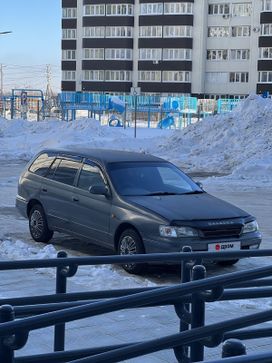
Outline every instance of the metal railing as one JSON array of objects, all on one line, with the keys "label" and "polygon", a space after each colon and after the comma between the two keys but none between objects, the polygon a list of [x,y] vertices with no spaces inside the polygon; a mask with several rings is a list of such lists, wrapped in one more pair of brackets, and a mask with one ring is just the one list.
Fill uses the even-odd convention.
[{"label": "metal railing", "polygon": [[[244,271],[234,272],[206,278],[206,271],[201,260],[213,260],[225,258],[235,258],[272,256],[272,250],[242,251],[216,253],[212,252],[194,253],[187,247],[180,253],[125,256],[83,257],[68,258],[65,252],[59,252],[56,259],[14,261],[0,261],[0,271],[56,267],[56,293],[51,295],[42,295],[0,299],[0,363],[51,363],[66,362],[81,363],[118,362],[167,349],[173,349],[178,363],[204,362],[204,347],[217,347],[224,341],[222,359],[213,362],[239,362],[272,362],[272,352],[246,356],[246,348],[240,341],[272,336],[272,328],[262,327],[251,329],[249,327],[272,320],[272,309],[249,315],[205,325],[205,305],[210,302],[240,299],[272,297],[272,280],[268,278],[272,275],[272,265]],[[163,305],[173,305],[180,322],[179,333],[154,339],[123,344],[65,351],[65,324],[79,319],[88,318],[125,309],[162,306]],[[122,264],[134,262],[169,262],[182,264],[182,275],[181,284],[159,287],[70,293],[66,291],[67,279],[75,275],[79,266],[86,266],[104,264]],[[15,357],[15,352],[25,346],[30,332],[54,325],[54,352],[36,355]]]}]

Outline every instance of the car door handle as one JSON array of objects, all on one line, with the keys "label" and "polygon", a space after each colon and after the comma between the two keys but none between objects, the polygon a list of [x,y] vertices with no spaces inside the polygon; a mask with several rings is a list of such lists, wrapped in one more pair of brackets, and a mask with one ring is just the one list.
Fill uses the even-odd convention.
[{"label": "car door handle", "polygon": [[43,187],[42,190],[43,192],[47,192],[47,189]]},{"label": "car door handle", "polygon": [[79,200],[79,198],[77,197],[72,197],[72,199],[74,202],[78,202]]}]

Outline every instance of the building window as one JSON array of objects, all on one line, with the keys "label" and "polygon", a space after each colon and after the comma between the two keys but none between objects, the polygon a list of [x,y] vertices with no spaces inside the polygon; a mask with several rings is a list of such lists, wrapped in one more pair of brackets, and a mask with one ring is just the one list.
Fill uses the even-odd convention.
[{"label": "building window", "polygon": [[246,16],[251,16],[252,12],[252,5],[249,3],[234,3],[236,4],[232,4],[232,15],[235,16],[243,17]]},{"label": "building window", "polygon": [[258,81],[261,83],[272,83],[272,71],[262,71],[258,73]]},{"label": "building window", "polygon": [[101,26],[97,26],[99,27],[84,27],[83,30],[84,37],[89,38],[104,38],[105,36],[105,27]]},{"label": "building window", "polygon": [[178,48],[170,49],[167,48],[163,49],[163,60],[167,61],[186,60],[191,60],[192,58],[192,53],[191,49],[184,49]]},{"label": "building window", "polygon": [[266,36],[271,36],[272,34],[272,24],[262,24],[261,31],[261,35]]},{"label": "building window", "polygon": [[116,71],[110,70],[106,70],[105,73],[105,81],[122,82],[130,82],[132,77],[131,76],[131,71],[115,70]]},{"label": "building window", "polygon": [[252,11],[252,7],[251,3],[246,2],[244,3],[234,3],[230,5],[230,3],[228,3],[210,4],[208,8],[208,14],[211,15],[220,15],[227,18],[230,16],[251,16]]},{"label": "building window", "polygon": [[231,33],[232,37],[245,37],[250,36],[251,32],[251,29],[249,25],[244,25],[240,26],[233,26],[231,29]]},{"label": "building window", "polygon": [[229,82],[232,83],[248,83],[249,79],[249,73],[247,72],[231,72],[229,75]]},{"label": "building window", "polygon": [[207,60],[218,61],[223,61],[228,59],[228,50],[226,49],[222,49],[224,50],[207,50]]},{"label": "building window", "polygon": [[248,49],[231,49],[230,52],[230,60],[249,60],[250,58],[250,50]]},{"label": "building window", "polygon": [[62,17],[65,18],[76,18],[77,16],[77,8],[63,8],[62,11]]},{"label": "building window", "polygon": [[144,3],[146,4],[141,4],[140,9],[140,15],[162,15],[163,13],[163,3]]},{"label": "building window", "polygon": [[230,35],[230,31],[229,27],[225,26],[212,26],[208,27],[208,37],[229,37]]},{"label": "building window", "polygon": [[169,82],[173,83],[178,82],[183,82],[187,83],[190,82],[191,78],[191,72],[187,71],[163,71],[162,74],[162,81],[165,82]]},{"label": "building window", "polygon": [[62,38],[65,39],[76,39],[76,29],[62,29]]},{"label": "building window", "polygon": [[208,10],[208,14],[211,15],[229,15],[230,13],[230,5],[227,3],[223,3],[221,4],[210,4]]},{"label": "building window", "polygon": [[144,82],[161,82],[161,72],[159,71],[139,71],[138,77],[139,75],[139,81]]},{"label": "building window", "polygon": [[118,49],[112,48],[107,48],[109,49],[105,49],[105,59],[108,60],[132,60],[132,49],[128,49],[122,48]]},{"label": "building window", "polygon": [[207,72],[205,76],[205,79],[207,83],[227,83],[229,80],[229,74],[226,72]]},{"label": "building window", "polygon": [[259,58],[262,59],[272,59],[272,49],[271,47],[268,47],[264,48],[260,48],[259,51]]},{"label": "building window", "polygon": [[182,3],[172,2],[170,3],[164,3],[164,14],[169,14],[173,15],[178,14],[192,14],[193,12],[193,4],[191,3]]},{"label": "building window", "polygon": [[106,27],[106,37],[111,38],[132,38],[133,34],[133,29],[132,27],[124,26],[113,26],[111,27]]},{"label": "building window", "polygon": [[163,37],[165,38],[169,38],[188,37],[192,37],[192,27],[190,26],[185,26],[183,25],[178,26],[173,25],[173,26],[168,25],[170,26],[164,26],[163,29]]},{"label": "building window", "polygon": [[262,0],[262,11],[272,11],[272,0]]},{"label": "building window", "polygon": [[76,58],[76,50],[62,50],[62,60],[75,60]]},{"label": "building window", "polygon": [[133,15],[133,5],[131,4],[107,4],[106,7],[106,15],[109,16],[122,16]]},{"label": "building window", "polygon": [[104,48],[84,48],[83,51],[83,58],[86,59],[100,60],[104,60]]},{"label": "building window", "polygon": [[140,26],[139,31],[139,36],[143,38],[151,38],[162,37],[162,26],[157,26],[153,25],[155,26]]},{"label": "building window", "polygon": [[162,59],[162,49],[158,48],[143,48],[139,49],[139,59],[141,60],[158,61]]},{"label": "building window", "polygon": [[104,71],[102,70],[84,70],[83,73],[83,80],[86,81],[104,81]]},{"label": "building window", "polygon": [[76,77],[76,72],[74,71],[62,71],[62,79],[65,81],[75,81]]},{"label": "building window", "polygon": [[83,12],[85,16],[104,16],[105,14],[105,6],[104,4],[100,5],[96,4],[94,5],[84,5]]}]

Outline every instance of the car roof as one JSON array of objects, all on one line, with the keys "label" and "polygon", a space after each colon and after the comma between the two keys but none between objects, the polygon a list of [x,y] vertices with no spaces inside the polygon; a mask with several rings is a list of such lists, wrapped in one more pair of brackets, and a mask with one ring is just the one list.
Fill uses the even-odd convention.
[{"label": "car roof", "polygon": [[95,160],[101,164],[106,165],[110,163],[121,162],[139,162],[143,161],[152,162],[167,162],[163,159],[150,154],[119,150],[104,149],[100,149],[84,148],[75,147],[70,149],[47,149],[42,151],[41,153],[46,152],[51,153],[58,155],[64,155],[73,157],[77,157],[79,156]]}]

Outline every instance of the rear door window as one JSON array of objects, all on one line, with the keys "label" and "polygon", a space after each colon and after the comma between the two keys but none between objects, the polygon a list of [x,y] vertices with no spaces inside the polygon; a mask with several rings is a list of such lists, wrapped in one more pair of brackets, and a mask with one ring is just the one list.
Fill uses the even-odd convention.
[{"label": "rear door window", "polygon": [[53,162],[55,158],[55,156],[54,155],[50,155],[47,153],[43,153],[37,157],[31,165],[29,169],[29,171],[41,176],[45,176],[48,170]]},{"label": "rear door window", "polygon": [[[65,159],[61,159],[59,164],[54,172],[54,173],[50,178],[59,182],[69,185],[74,185],[75,178],[81,165],[81,163],[77,161]],[[52,171],[53,173],[53,168]]]}]

